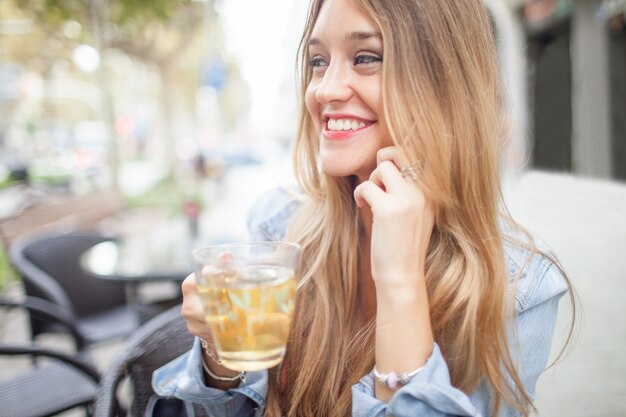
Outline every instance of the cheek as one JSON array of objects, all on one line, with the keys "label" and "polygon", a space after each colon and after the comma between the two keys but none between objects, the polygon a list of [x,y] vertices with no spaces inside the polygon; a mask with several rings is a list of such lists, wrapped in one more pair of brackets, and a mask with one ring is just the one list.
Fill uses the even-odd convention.
[{"label": "cheek", "polygon": [[383,110],[383,103],[381,79],[377,77],[377,78],[370,80],[367,85],[367,88],[363,89],[362,95],[363,99],[366,103],[376,114],[380,122],[384,119]]},{"label": "cheek", "polygon": [[385,147],[394,145],[384,120],[380,119],[382,120],[379,120],[379,127],[380,137],[381,147]]},{"label": "cheek", "polygon": [[383,146],[390,146],[392,143],[387,127],[384,115],[382,92],[382,88],[380,80],[369,84],[369,88],[363,93],[364,101],[376,115],[378,120],[378,129],[380,140]]},{"label": "cheek", "polygon": [[319,116],[319,104],[315,98],[315,89],[311,86],[306,89],[304,100],[305,98],[305,104],[308,111],[312,119],[317,127]]}]

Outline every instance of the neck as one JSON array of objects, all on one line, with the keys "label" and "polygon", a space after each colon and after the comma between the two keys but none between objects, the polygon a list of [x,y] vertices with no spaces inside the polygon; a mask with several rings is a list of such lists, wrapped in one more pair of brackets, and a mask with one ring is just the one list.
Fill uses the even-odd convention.
[{"label": "neck", "polygon": [[359,209],[359,216],[361,227],[361,234],[359,237],[361,245],[367,243],[368,248],[371,240],[372,231],[373,215],[371,210],[369,206],[365,206]]},{"label": "neck", "polygon": [[371,272],[371,254],[370,249],[371,245],[372,223],[373,216],[370,208],[367,206],[359,209],[359,217],[361,226],[359,234],[359,254],[360,258],[359,267],[360,271],[359,276],[359,295],[361,305],[364,323],[367,323],[376,313],[376,292]]},{"label": "neck", "polygon": [[[358,209],[358,213],[361,226],[361,232],[359,237],[361,245],[366,242],[369,249],[369,243],[371,240],[372,227],[373,219],[373,215],[370,207],[367,205]],[[354,176],[353,187],[356,188],[356,186],[365,181],[364,177],[360,175]],[[368,176],[366,179],[370,177]]]}]

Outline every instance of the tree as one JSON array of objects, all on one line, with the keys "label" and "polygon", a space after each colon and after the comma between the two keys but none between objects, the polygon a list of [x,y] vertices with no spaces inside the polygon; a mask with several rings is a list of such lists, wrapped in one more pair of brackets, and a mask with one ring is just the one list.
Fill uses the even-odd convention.
[{"label": "tree", "polygon": [[161,82],[161,98],[160,102],[162,130],[165,134],[167,162],[169,172],[173,171],[175,163],[171,130],[170,109],[173,84],[170,78],[177,60],[190,44],[192,39],[208,15],[215,17],[212,0],[208,0],[204,5],[198,2],[167,0],[14,0],[14,5],[30,16],[43,28],[50,37],[59,32],[67,21],[76,21],[89,30],[85,37],[99,53],[101,60],[98,75],[100,88],[103,92],[103,118],[108,125],[109,147],[109,160],[114,179],[114,185],[117,185],[118,154],[114,129],[114,114],[106,68],[106,51],[110,49],[120,50],[126,54],[153,65],[159,70]]}]

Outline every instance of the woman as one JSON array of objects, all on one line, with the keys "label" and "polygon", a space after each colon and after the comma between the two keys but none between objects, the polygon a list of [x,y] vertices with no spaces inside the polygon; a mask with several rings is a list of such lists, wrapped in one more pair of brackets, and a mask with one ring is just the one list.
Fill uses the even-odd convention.
[{"label": "woman", "polygon": [[536,382],[547,362],[559,299],[569,285],[555,261],[533,249],[535,244],[502,211],[498,166],[504,119],[493,38],[488,17],[479,0],[313,0],[301,45],[304,100],[294,152],[296,172],[304,198],[300,202],[281,190],[261,199],[249,222],[256,239],[298,241],[303,247],[302,279],[299,284],[297,307],[284,364],[267,372],[249,373],[243,383],[237,373],[219,366],[209,343],[202,350],[199,338],[210,340],[192,275],[183,283],[183,312],[191,332],[199,337],[191,352],[155,374],[154,385],[157,392],[201,403],[214,415],[362,416],[529,415]]}]

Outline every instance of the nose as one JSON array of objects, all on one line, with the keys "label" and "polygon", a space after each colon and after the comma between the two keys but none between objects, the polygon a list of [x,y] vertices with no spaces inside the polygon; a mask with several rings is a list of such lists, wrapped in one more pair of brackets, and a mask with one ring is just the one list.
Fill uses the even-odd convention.
[{"label": "nose", "polygon": [[348,70],[343,66],[338,63],[331,63],[326,70],[323,77],[318,86],[315,95],[317,101],[323,104],[329,104],[335,101],[345,101],[349,100],[353,93],[350,86]]}]

